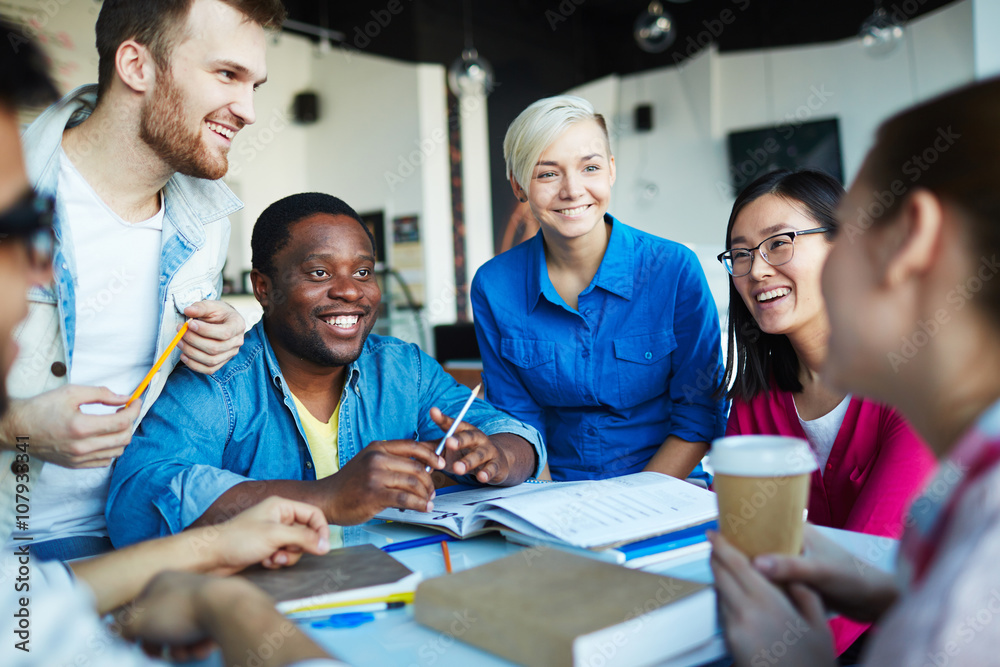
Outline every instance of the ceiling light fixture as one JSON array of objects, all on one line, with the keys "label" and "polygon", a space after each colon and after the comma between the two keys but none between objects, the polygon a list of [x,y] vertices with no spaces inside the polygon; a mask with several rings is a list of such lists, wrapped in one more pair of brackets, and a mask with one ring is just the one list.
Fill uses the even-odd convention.
[{"label": "ceiling light fixture", "polygon": [[859,35],[864,51],[870,55],[876,57],[883,57],[895,50],[902,43],[904,36],[904,27],[897,19],[886,11],[879,0],[876,4],[873,14],[866,19],[862,25]]},{"label": "ceiling light fixture", "polygon": [[465,47],[460,57],[456,59],[448,69],[448,85],[453,94],[459,97],[467,94],[482,95],[488,95],[493,91],[495,80],[493,68],[485,58],[480,57],[477,50],[473,45],[470,0],[464,0],[463,7],[463,14],[465,42]]},{"label": "ceiling light fixture", "polygon": [[634,37],[639,47],[644,51],[651,53],[661,53],[670,47],[676,39],[677,33],[672,16],[664,11],[663,6],[659,1],[655,0],[649,4],[648,8],[639,15],[634,24]]}]

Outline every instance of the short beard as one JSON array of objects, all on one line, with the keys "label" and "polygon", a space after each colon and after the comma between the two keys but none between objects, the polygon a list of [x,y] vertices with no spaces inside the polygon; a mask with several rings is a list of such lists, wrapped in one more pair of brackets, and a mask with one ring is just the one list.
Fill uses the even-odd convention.
[{"label": "short beard", "polygon": [[354,362],[359,358],[376,320],[372,320],[362,335],[357,349],[351,353],[340,355],[329,349],[320,335],[315,329],[306,331],[280,325],[274,320],[269,320],[266,331],[268,335],[278,338],[286,349],[297,356],[321,367],[329,368],[347,366]]},{"label": "short beard", "polygon": [[200,132],[189,132],[186,127],[187,118],[185,112],[187,108],[183,95],[169,71],[157,69],[156,85],[151,96],[142,107],[140,119],[140,138],[169,166],[176,172],[193,177],[214,180],[222,178],[228,172],[228,157],[224,154],[219,158],[214,157],[204,144]]}]

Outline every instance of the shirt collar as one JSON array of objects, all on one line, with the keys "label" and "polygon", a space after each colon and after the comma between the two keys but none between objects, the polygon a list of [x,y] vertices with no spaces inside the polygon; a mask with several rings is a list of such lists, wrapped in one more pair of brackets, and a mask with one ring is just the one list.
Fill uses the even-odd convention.
[{"label": "shirt collar", "polygon": [[[632,298],[634,282],[634,270],[635,238],[630,229],[607,212],[603,220],[611,225],[611,232],[607,248],[597,273],[591,283],[584,293],[591,291],[595,287],[599,287],[627,300]],[[529,311],[533,310],[543,296],[553,303],[560,303],[561,299],[558,295],[548,276],[544,253],[544,242],[541,229],[537,234],[526,243],[530,244],[527,277],[527,300]]]},{"label": "shirt collar", "polygon": [[609,214],[605,214],[605,221],[611,224],[611,234],[604,258],[591,285],[600,287],[627,300],[631,300],[633,292],[635,274],[634,269],[635,239],[629,228]]}]

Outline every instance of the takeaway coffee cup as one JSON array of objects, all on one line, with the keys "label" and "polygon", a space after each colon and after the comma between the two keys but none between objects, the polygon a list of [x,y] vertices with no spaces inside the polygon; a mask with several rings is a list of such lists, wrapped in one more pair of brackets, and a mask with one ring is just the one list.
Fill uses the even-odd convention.
[{"label": "takeaway coffee cup", "polygon": [[766,553],[797,554],[801,552],[804,514],[809,493],[811,474],[818,466],[807,441],[797,438],[777,436],[750,435],[719,438],[713,442],[710,453],[710,463],[715,474],[713,487],[717,494],[719,510],[719,530],[725,538],[750,558]]}]

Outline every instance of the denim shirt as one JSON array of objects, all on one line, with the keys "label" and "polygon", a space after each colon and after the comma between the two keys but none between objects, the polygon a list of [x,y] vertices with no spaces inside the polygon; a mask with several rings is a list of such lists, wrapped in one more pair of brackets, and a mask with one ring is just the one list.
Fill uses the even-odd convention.
[{"label": "denim shirt", "polygon": [[[228,489],[247,480],[315,480],[315,469],[292,398],[261,321],[248,332],[239,353],[211,377],[178,366],[153,409],[147,415],[113,471],[106,514],[110,536],[116,547],[183,530],[202,515]],[[444,435],[429,416],[430,407],[437,406],[446,414],[455,416],[469,396],[469,390],[457,383],[432,359],[413,345],[394,338],[370,335],[358,360],[348,366],[339,406],[338,452],[340,468],[372,441],[397,439],[436,440]],[[537,454],[536,476],[545,464],[545,452],[538,432],[480,400],[475,401],[464,420],[489,435],[508,432],[529,440]],[[246,508],[251,501],[237,498],[232,514]]]},{"label": "denim shirt", "polygon": [[[724,433],[726,402],[711,397],[723,374],[719,318],[702,270],[693,252],[681,245],[631,228],[606,214],[612,232],[602,262],[590,285],[579,295],[577,309],[569,308],[549,279],[542,233],[487,262],[476,274],[471,291],[477,337],[482,355],[488,401],[538,429],[545,439],[553,480],[602,479],[642,471],[670,434],[689,441],[710,441]],[[698,465],[691,477],[707,479]]]},{"label": "denim shirt", "polygon": [[[160,356],[185,318],[182,312],[188,305],[206,299],[217,299],[221,290],[221,272],[228,251],[230,228],[227,216],[242,208],[242,204],[224,183],[175,174],[164,187],[164,210],[159,281],[160,322],[157,331],[155,358]],[[21,350],[7,377],[8,391],[13,398],[29,398],[67,384],[72,367],[76,326],[75,288],[78,282],[75,256],[64,204],[57,198],[53,223],[57,240],[53,268],[54,282],[48,286],[32,287],[28,294],[28,315],[13,334]],[[29,178],[38,193],[56,197],[59,184],[60,150],[64,131],[85,121],[96,105],[96,86],[80,86],[39,116],[24,133],[22,139]],[[13,528],[14,475],[10,467],[16,453],[4,450],[0,455],[0,543],[7,542]],[[142,415],[149,410],[180,357],[180,350],[175,350],[152,380],[143,398]],[[29,477],[32,486],[40,477],[43,461],[32,456]]]}]

